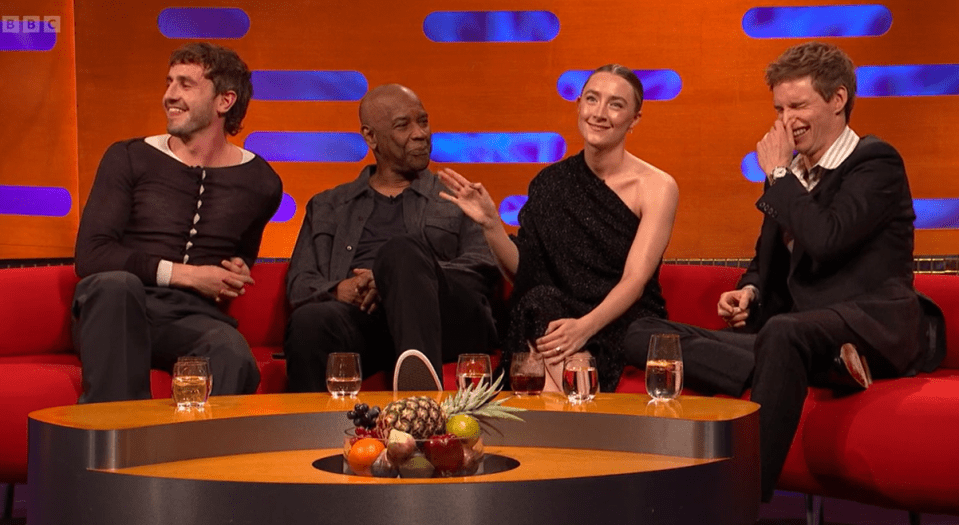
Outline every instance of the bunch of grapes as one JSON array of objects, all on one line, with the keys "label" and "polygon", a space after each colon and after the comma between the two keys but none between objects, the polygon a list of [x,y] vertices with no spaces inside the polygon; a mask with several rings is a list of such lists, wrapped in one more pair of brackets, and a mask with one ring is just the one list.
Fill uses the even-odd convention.
[{"label": "bunch of grapes", "polygon": [[347,416],[353,423],[355,427],[371,430],[376,426],[376,422],[381,410],[379,406],[375,406],[371,408],[366,403],[359,403],[355,405],[353,410],[347,412]]}]

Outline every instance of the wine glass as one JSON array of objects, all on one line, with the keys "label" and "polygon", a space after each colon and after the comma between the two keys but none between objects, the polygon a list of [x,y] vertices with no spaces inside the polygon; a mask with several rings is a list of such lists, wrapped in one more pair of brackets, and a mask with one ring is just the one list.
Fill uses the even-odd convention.
[{"label": "wine glass", "polygon": [[464,389],[471,385],[475,388],[484,383],[488,386],[491,382],[492,370],[489,354],[461,354],[458,358],[456,373],[459,389]]},{"label": "wine glass", "polygon": [[347,397],[355,397],[360,391],[362,380],[361,362],[359,353],[332,353],[328,355],[326,371],[326,383],[328,391],[334,398]]},{"label": "wine glass", "polygon": [[563,388],[569,402],[573,404],[578,404],[593,400],[599,391],[598,372],[595,357],[584,353],[572,355],[565,360],[563,370]]},{"label": "wine glass", "polygon": [[645,375],[647,392],[655,400],[668,400],[677,398],[680,394],[683,384],[683,365],[679,334],[654,334],[650,340]]}]

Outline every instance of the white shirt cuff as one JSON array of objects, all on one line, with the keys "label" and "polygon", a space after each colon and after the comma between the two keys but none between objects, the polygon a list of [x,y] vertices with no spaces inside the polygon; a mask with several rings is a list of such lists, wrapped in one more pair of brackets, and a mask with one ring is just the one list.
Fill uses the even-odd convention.
[{"label": "white shirt cuff", "polygon": [[161,287],[168,287],[170,283],[172,274],[173,265],[172,261],[162,260],[159,263],[156,277],[157,285]]}]

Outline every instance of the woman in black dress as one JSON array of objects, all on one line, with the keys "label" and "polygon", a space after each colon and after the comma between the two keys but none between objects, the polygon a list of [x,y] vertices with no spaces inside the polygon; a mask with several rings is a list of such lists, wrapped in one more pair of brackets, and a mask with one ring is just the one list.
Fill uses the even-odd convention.
[{"label": "woman in black dress", "polygon": [[631,70],[619,65],[606,65],[592,72],[577,100],[579,130],[584,140],[584,151],[545,168],[529,183],[528,200],[519,214],[520,229],[514,238],[507,235],[494,203],[484,187],[447,168],[438,173],[452,193],[443,194],[482,227],[488,243],[505,275],[514,283],[510,326],[504,346],[503,369],[508,370],[511,353],[528,350],[541,353],[547,364],[547,390],[561,390],[562,361],[574,354],[585,351],[597,358],[601,390],[614,391],[625,364],[623,341],[626,328],[633,320],[645,316],[667,316],[658,280],[658,269],[673,227],[679,191],[672,177],[625,150],[625,139],[641,117],[642,84]]}]

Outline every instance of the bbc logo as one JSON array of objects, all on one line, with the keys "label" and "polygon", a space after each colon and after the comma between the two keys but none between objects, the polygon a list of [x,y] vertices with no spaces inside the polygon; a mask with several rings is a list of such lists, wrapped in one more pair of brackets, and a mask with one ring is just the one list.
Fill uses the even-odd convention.
[{"label": "bbc logo", "polygon": [[21,17],[17,16],[7,16],[5,15],[0,18],[0,25],[3,33],[59,33],[61,30],[61,16],[25,16]]}]

